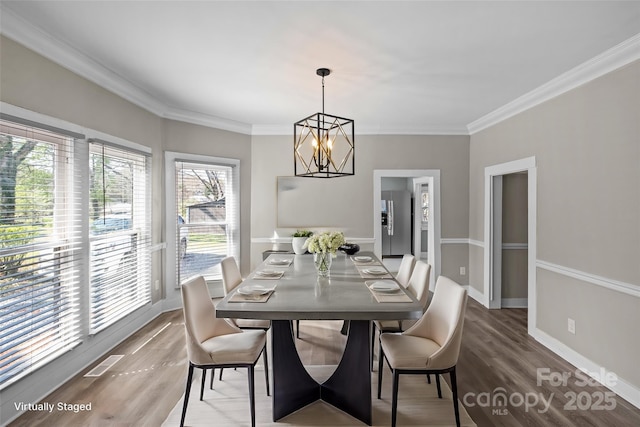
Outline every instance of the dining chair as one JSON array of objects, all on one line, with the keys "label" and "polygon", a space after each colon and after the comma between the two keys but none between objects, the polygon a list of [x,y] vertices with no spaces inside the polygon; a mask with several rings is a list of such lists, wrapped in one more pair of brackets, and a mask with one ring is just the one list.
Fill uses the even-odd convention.
[{"label": "dining chair", "polygon": [[187,380],[180,425],[182,427],[185,419],[193,376],[195,367],[203,370],[200,395],[200,400],[203,400],[203,395],[206,370],[220,367],[247,368],[250,403],[251,425],[255,427],[255,408],[254,369],[257,361],[262,353],[264,358],[265,379],[267,384],[267,396],[269,394],[268,362],[266,348],[266,332],[262,330],[243,331],[225,319],[216,317],[216,310],[203,277],[198,275],[181,285],[181,292],[185,325],[187,354],[189,363]]},{"label": "dining chair", "polygon": [[[243,282],[241,273],[234,257],[230,256],[224,258],[221,262],[221,268],[224,294],[225,296],[230,293]],[[241,329],[248,329],[246,330],[257,329],[266,331],[270,328],[271,324],[270,320],[256,319],[229,319],[234,325]],[[214,372],[213,370],[211,380],[211,389],[213,386]],[[222,380],[223,369],[220,369],[219,379]]]},{"label": "dining chair", "polygon": [[393,374],[392,397],[392,427],[396,426],[399,376],[405,374],[435,374],[438,387],[438,396],[442,398],[439,375],[449,373],[451,381],[452,395],[456,425],[460,427],[460,419],[458,405],[456,374],[456,366],[460,350],[467,297],[467,290],[447,277],[440,276],[437,281],[432,301],[423,316],[410,328],[401,334],[383,333],[380,338],[380,348],[378,372],[378,399],[380,399],[383,373],[383,360],[386,360]]},{"label": "dining chair", "polygon": [[399,284],[406,288],[407,287],[412,273],[415,265],[416,259],[414,255],[410,254],[405,254],[402,259],[396,278]]},{"label": "dining chair", "polygon": [[[239,286],[243,281],[239,268],[234,257],[230,256],[225,258],[221,262],[221,266],[223,286],[225,296],[232,292],[235,288]],[[269,320],[257,319],[230,319],[235,325],[242,329],[257,329],[268,330],[271,324]]]},{"label": "dining chair", "polygon": [[[429,293],[429,286],[431,266],[427,263],[414,259],[414,266],[410,278],[405,285],[408,292],[412,294],[420,303],[424,311],[427,305]],[[385,332],[397,333],[402,332],[411,326],[416,322],[411,320],[374,320],[371,335],[371,368],[373,368],[375,338],[376,330],[381,334]],[[378,347],[380,348],[379,340]]]}]

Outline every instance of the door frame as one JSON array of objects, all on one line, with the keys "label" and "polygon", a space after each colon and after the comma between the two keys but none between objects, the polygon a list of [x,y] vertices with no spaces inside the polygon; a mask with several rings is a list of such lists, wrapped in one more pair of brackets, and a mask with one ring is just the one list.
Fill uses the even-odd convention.
[{"label": "door frame", "polygon": [[[422,188],[423,185],[427,185],[429,189],[428,194],[430,208],[435,205],[434,200],[434,195],[431,190],[431,186],[434,185],[434,178],[430,176],[424,176],[413,179],[414,215],[414,254],[419,254],[415,257],[419,259],[422,255],[422,246],[421,242],[422,232],[422,208],[421,204]],[[435,265],[435,259],[434,255],[430,250],[435,248],[435,244],[434,233],[430,232],[430,228],[428,228],[427,251],[427,260],[430,265]],[[432,227],[432,221],[431,217],[427,227]]]},{"label": "door frame", "polygon": [[417,170],[394,169],[390,170],[373,170],[373,205],[374,251],[375,255],[381,259],[382,249],[381,204],[382,178],[390,177],[411,179],[414,178],[424,178],[429,180],[430,196],[430,213],[433,226],[433,232],[428,233],[433,236],[429,238],[429,243],[433,244],[433,248],[429,247],[428,250],[429,261],[432,266],[432,273],[430,276],[430,289],[433,290],[435,285],[435,279],[440,275],[441,269],[441,256],[440,239],[441,235],[440,222],[440,169],[435,169]]},{"label": "door frame", "polygon": [[532,334],[535,329],[536,321],[536,301],[537,291],[536,287],[537,221],[536,215],[537,209],[537,172],[535,156],[530,157],[491,166],[485,167],[484,180],[484,305],[488,308],[501,308],[501,286],[500,282],[501,256],[496,256],[497,251],[501,250],[502,206],[502,176],[518,172],[527,172],[528,176],[527,184],[528,200],[528,291],[528,333]]}]

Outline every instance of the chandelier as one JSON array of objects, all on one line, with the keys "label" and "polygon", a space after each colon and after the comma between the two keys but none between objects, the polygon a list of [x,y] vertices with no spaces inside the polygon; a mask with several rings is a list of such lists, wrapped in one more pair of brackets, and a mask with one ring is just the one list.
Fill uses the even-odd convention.
[{"label": "chandelier", "polygon": [[349,119],[324,113],[324,78],[332,72],[327,68],[318,68],[316,74],[322,77],[322,113],[316,113],[294,123],[294,176],[328,178],[354,175],[355,171],[354,146],[354,121]]}]

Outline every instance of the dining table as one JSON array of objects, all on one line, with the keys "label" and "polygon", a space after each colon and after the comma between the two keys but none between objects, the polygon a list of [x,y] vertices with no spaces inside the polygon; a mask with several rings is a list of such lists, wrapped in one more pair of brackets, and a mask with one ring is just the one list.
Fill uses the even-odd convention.
[{"label": "dining table", "polygon": [[[273,381],[272,414],[274,422],[318,400],[322,400],[368,425],[372,425],[371,366],[371,329],[373,320],[417,319],[423,315],[423,308],[414,296],[396,282],[394,277],[373,253],[361,252],[354,255],[337,254],[332,260],[329,277],[318,276],[313,255],[272,254],[253,270],[236,289],[227,295],[216,305],[216,316],[226,318],[271,319]],[[326,381],[319,383],[308,373],[297,352],[291,323],[297,320],[344,320],[348,325],[346,342],[342,356],[334,372]]]}]

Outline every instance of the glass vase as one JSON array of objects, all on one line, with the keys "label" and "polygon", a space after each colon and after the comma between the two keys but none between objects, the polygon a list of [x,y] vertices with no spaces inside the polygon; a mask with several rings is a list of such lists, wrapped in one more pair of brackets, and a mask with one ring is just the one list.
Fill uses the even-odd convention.
[{"label": "glass vase", "polygon": [[318,276],[323,277],[328,277],[330,274],[330,270],[332,262],[332,257],[331,253],[320,252],[316,252],[314,255],[314,262],[317,272]]}]

